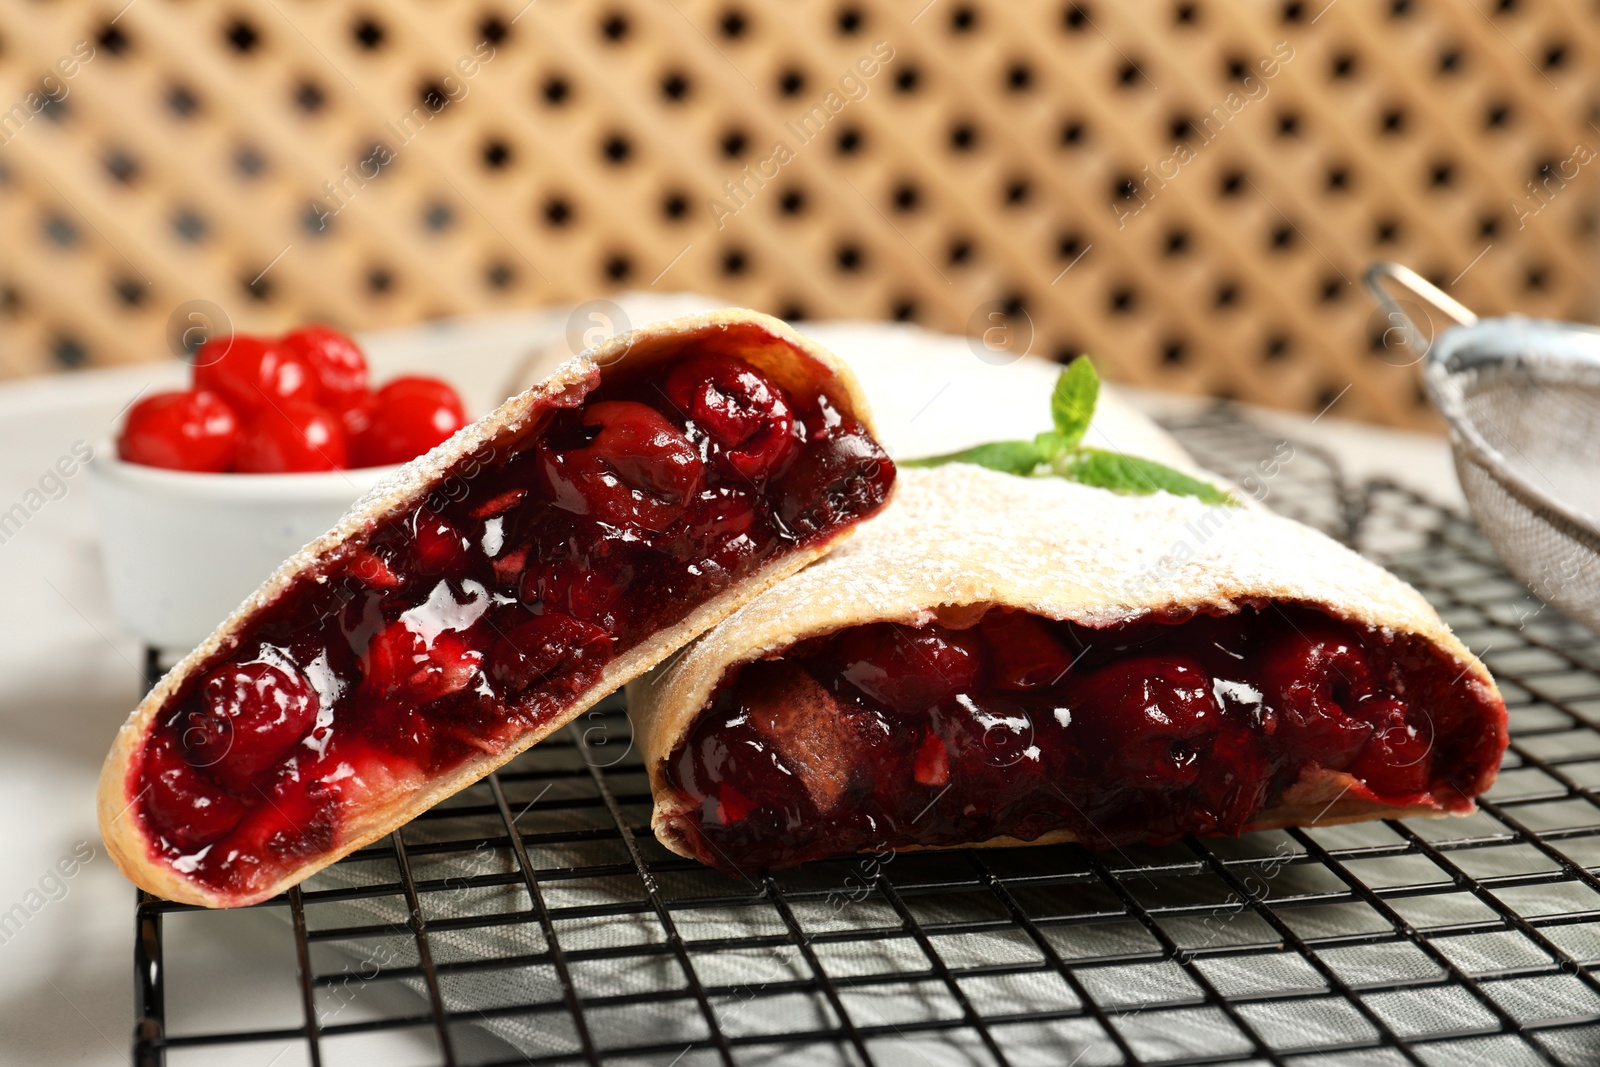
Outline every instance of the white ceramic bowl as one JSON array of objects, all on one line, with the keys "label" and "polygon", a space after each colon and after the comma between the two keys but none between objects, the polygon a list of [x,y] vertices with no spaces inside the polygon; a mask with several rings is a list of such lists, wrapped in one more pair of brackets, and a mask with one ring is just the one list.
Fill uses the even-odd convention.
[{"label": "white ceramic bowl", "polygon": [[126,626],[147,643],[166,649],[186,649],[202,641],[285,559],[332,526],[359,496],[396,467],[389,466],[322,473],[268,475],[202,474],[164,470],[120,461],[113,442],[103,441],[88,468],[101,530],[103,554],[113,608]]}]

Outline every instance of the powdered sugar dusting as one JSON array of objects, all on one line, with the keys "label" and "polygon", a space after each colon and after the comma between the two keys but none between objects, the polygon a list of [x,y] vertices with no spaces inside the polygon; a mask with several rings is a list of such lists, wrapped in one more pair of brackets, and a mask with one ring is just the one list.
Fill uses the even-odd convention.
[{"label": "powdered sugar dusting", "polygon": [[1315,530],[1257,507],[1226,507],[1168,494],[1123,495],[1054,478],[1022,478],[961,464],[929,470],[903,469],[897,501],[833,554],[749,603],[704,638],[664,676],[635,686],[636,722],[653,776],[729,666],[780,651],[801,639],[868,622],[889,620],[917,624],[945,613],[970,622],[974,607],[1001,605],[1090,626],[1109,626],[1149,614],[1206,609],[1229,611],[1266,600],[1311,603],[1358,624],[1423,636],[1487,681],[1487,672],[1455,638],[1420,594],[1381,568]]}]

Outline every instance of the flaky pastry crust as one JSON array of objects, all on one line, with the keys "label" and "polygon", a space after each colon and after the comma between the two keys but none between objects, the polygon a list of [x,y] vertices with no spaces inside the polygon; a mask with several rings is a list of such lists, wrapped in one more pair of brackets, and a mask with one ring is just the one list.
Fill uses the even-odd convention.
[{"label": "flaky pastry crust", "polygon": [[[1168,494],[1122,495],[1053,478],[1023,478],[960,464],[927,470],[902,469],[896,502],[862,527],[849,545],[758,597],[709,633],[669,666],[629,685],[629,704],[655,802],[652,824],[659,839],[677,854],[693,857],[682,827],[695,810],[689,799],[666,784],[665,764],[729,672],[750,661],[779,655],[800,641],[867,623],[967,625],[995,606],[1098,628],[1150,616],[1185,616],[1199,610],[1223,613],[1272,602],[1313,605],[1340,619],[1392,634],[1415,634],[1443,653],[1499,712],[1503,739],[1504,709],[1487,669],[1454,635],[1419,593],[1374,563],[1308,527],[1258,507],[1222,507]],[[1251,828],[1338,823],[1369,818],[1445,813],[1443,807],[1382,805],[1353,794],[1349,775],[1317,768],[1303,776],[1276,807],[1261,814]],[[1044,835],[1034,844],[1075,840],[1069,831]],[[1021,844],[1006,837],[972,845]]]},{"label": "flaky pastry crust", "polygon": [[714,340],[792,390],[819,390],[839,410],[875,433],[871,414],[854,375],[840,360],[781,321],[753,311],[732,308],[671,320],[622,334],[560,366],[548,379],[520,394],[375,486],[330,530],[289,558],[203,642],[157,682],[118,732],[101,772],[97,805],[102,836],[116,865],[134,884],[166,899],[205,906],[238,906],[268,898],[400,826],[443,799],[481,779],[680,648],[762,591],[820,557],[853,532],[852,526],[782,556],[705,603],[679,623],[663,630],[608,663],[593,684],[546,724],[500,752],[473,757],[455,771],[436,778],[371,783],[355,818],[341,821],[336,847],[310,858],[258,892],[239,898],[214,893],[183,876],[155,851],[135,813],[139,758],[152,724],[191,677],[209,671],[237,646],[252,620],[287,591],[302,574],[315,573],[365,541],[379,523],[410,511],[473,457],[487,455],[489,449],[524,448],[558,408],[576,406],[608,376],[693,354],[698,343]]}]

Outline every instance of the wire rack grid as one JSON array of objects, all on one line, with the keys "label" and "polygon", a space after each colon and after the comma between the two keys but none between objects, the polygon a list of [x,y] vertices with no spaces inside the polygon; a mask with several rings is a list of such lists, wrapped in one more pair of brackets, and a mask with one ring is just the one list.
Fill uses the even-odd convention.
[{"label": "wire rack grid", "polygon": [[[1349,490],[1327,455],[1266,437],[1228,407],[1169,426],[1195,453],[1272,505],[1362,549],[1417,586],[1496,674],[1511,710],[1512,742],[1500,780],[1473,817],[1284,831],[1093,854],[1075,846],[859,856],[738,881],[667,853],[648,832],[649,791],[620,700],[612,699],[489,778],[250,914],[209,912],[139,895],[134,1063],[415,1064],[1450,1064],[1454,1067],[1600,1063],[1600,638],[1545,609],[1506,574],[1468,521],[1384,482]],[[227,1030],[184,1001],[209,1002],[183,970],[192,946],[226,942],[236,954],[279,955],[282,965],[232,969],[238,1000],[279,1006],[275,1019]],[[230,915],[256,923],[245,936],[225,925]]]}]

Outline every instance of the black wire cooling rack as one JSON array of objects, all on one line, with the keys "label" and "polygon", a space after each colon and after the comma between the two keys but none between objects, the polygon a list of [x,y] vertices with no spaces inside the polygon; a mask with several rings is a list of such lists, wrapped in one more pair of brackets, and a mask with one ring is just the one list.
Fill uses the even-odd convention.
[{"label": "black wire cooling rack", "polygon": [[648,832],[649,790],[619,701],[610,701],[486,780],[279,898],[243,912],[206,912],[141,895],[138,902],[136,1064],[390,1064],[1447,1064],[1457,1067],[1600,1062],[1600,638],[1547,611],[1507,575],[1468,522],[1390,484],[1349,491],[1326,455],[1265,436],[1225,407],[1171,427],[1197,455],[1276,507],[1370,553],[1422,590],[1497,675],[1511,710],[1512,743],[1500,781],[1473,817],[1274,832],[1096,854],[1071,846],[857,857],[741,882],[666,853]]}]

